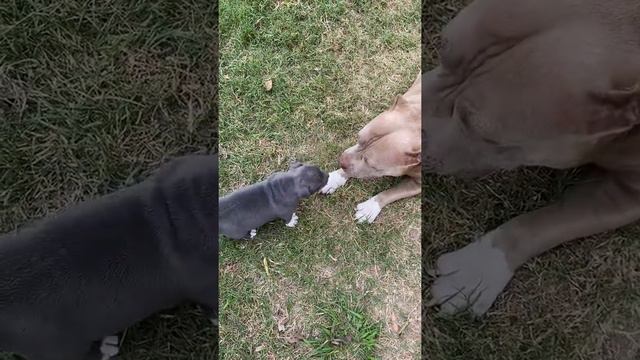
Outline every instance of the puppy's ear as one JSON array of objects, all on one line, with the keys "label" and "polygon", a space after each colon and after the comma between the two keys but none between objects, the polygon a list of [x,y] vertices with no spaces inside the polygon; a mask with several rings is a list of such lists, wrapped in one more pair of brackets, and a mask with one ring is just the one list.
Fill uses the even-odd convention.
[{"label": "puppy's ear", "polygon": [[303,166],[304,165],[300,162],[296,160],[292,160],[294,161],[291,161],[289,166],[289,170],[292,170],[301,166]]},{"label": "puppy's ear", "polygon": [[623,90],[611,90],[606,92],[592,93],[591,98],[594,102],[596,107],[595,115],[589,125],[588,131],[592,134],[603,133],[616,133],[623,132],[635,126],[640,124],[640,82],[633,87]]}]

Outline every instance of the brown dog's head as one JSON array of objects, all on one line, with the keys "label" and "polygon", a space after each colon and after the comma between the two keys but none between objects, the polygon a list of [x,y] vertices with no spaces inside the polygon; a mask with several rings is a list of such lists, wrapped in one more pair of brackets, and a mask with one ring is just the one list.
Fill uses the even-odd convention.
[{"label": "brown dog's head", "polygon": [[[614,27],[591,16],[565,8],[569,2],[551,2],[532,0],[518,0],[518,7],[503,0],[480,0],[474,2],[449,24],[443,33],[444,45],[441,51],[441,65],[423,76],[423,140],[425,169],[444,174],[474,173],[525,166],[546,166],[556,168],[569,168],[590,162],[615,140],[625,137],[640,121],[640,92],[636,85],[640,77],[640,46],[635,33],[620,20]],[[555,7],[549,12],[540,3]],[[508,12],[499,11],[497,5]]]},{"label": "brown dog's head", "polygon": [[393,105],[386,111],[380,114],[359,131],[357,144],[345,150],[339,158],[340,166],[349,177],[360,178],[370,178],[386,176],[400,176],[405,175],[420,167],[421,159],[420,122],[420,110],[403,96],[397,96]]}]

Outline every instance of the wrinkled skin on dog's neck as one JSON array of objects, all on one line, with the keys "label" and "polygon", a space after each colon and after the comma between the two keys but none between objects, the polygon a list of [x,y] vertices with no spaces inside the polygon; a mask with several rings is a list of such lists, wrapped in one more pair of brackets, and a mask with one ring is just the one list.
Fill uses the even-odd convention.
[{"label": "wrinkled skin on dog's neck", "polygon": [[[461,174],[528,166],[546,166],[554,168],[568,168],[590,163],[617,170],[640,169],[640,135],[636,127],[640,121],[640,24],[638,2],[617,0],[607,2],[556,0],[518,1],[518,6],[500,6],[501,12],[493,11],[502,0],[476,0],[459,14],[444,30],[440,66],[423,75],[423,142],[425,167],[430,171],[443,174]],[[552,1],[553,15],[547,13]]]}]

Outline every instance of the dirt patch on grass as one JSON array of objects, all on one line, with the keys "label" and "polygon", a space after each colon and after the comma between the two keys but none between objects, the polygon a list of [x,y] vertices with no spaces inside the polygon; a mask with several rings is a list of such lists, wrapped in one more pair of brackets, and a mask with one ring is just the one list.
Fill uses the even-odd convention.
[{"label": "dirt patch on grass", "polygon": [[276,338],[283,344],[287,346],[299,346],[302,341],[313,333],[308,325],[314,319],[313,310],[307,305],[303,299],[304,291],[301,287],[295,284],[290,280],[285,278],[277,279],[276,286],[273,288],[278,290],[271,295],[271,305],[273,317],[275,325]]},{"label": "dirt patch on grass", "polygon": [[395,261],[399,264],[406,264],[408,268],[400,270],[394,269],[390,271],[381,271],[376,265],[366,272],[380,284],[386,284],[375,288],[374,295],[380,298],[380,303],[372,308],[373,318],[382,323],[382,334],[378,346],[378,355],[383,359],[418,359],[420,352],[421,317],[420,313],[421,299],[420,276],[420,266],[414,266],[420,257],[419,253],[421,233],[418,225],[409,228],[394,250]]}]

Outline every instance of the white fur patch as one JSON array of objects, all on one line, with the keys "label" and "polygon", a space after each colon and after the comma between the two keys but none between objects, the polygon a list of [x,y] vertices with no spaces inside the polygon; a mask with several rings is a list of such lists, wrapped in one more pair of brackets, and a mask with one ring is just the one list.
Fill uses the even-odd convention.
[{"label": "white fur patch", "polygon": [[287,227],[291,227],[291,228],[295,227],[298,222],[298,216],[294,213],[293,213],[291,218],[289,222],[285,224]]},{"label": "white fur patch", "polygon": [[118,336],[108,336],[103,339],[100,348],[102,355],[102,360],[108,360],[115,356],[119,353],[119,341]]},{"label": "white fur patch", "polygon": [[327,183],[320,191],[321,193],[326,194],[331,194],[335,192],[338,188],[342,186],[347,182],[348,178],[342,169],[340,169],[329,173],[329,177]]},{"label": "white fur patch", "polygon": [[437,278],[431,288],[431,293],[433,298],[432,303],[440,305],[440,312],[446,314],[453,314],[469,310],[476,316],[480,316],[487,312],[498,296],[509,282],[513,275],[502,250],[493,247],[490,233],[478,240],[456,251],[442,255],[437,261],[436,270]]},{"label": "white fur patch", "polygon": [[357,205],[356,210],[355,219],[360,223],[366,222],[371,223],[375,220],[381,211],[381,207],[377,200],[375,196],[368,200]]},{"label": "white fur patch", "polygon": [[251,239],[255,238],[255,237],[257,234],[257,229],[252,229],[250,232],[250,237]]}]

